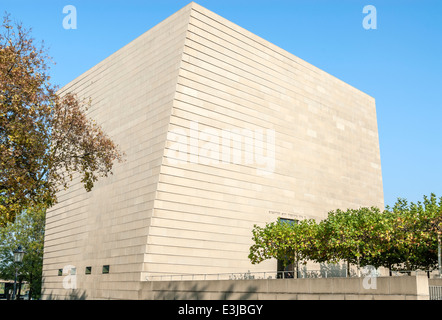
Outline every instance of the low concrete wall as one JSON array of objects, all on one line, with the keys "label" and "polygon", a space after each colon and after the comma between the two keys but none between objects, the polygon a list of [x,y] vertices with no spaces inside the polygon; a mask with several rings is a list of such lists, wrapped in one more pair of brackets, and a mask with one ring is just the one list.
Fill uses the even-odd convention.
[{"label": "low concrete wall", "polygon": [[441,279],[435,278],[431,279],[429,279],[429,285],[432,286],[442,286],[442,277]]},{"label": "low concrete wall", "polygon": [[429,282],[427,277],[423,275],[416,276],[390,277],[371,278],[369,282],[363,278],[328,278],[306,279],[231,280],[185,281],[155,281],[143,283],[140,292],[140,299],[149,300],[272,300],[333,299],[344,300],[365,299],[424,300],[429,299]]}]

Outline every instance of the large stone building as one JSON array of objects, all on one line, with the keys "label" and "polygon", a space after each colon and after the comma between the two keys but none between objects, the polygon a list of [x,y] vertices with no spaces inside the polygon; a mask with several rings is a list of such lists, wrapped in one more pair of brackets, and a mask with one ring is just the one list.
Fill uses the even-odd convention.
[{"label": "large stone building", "polygon": [[324,219],[330,210],[370,206],[384,206],[375,99],[195,3],[191,3],[62,88],[60,93],[75,92],[81,98],[92,98],[89,115],[98,122],[126,154],[126,161],[115,166],[114,175],[99,181],[89,194],[76,179],[71,188],[59,194],[59,203],[47,213],[43,274],[44,278],[43,291],[45,297],[64,297],[73,293],[88,298],[137,299],[140,283],[164,274],[209,274],[266,271],[276,270],[276,260],[253,266],[248,259],[252,227],[282,218],[299,220],[305,218]]}]

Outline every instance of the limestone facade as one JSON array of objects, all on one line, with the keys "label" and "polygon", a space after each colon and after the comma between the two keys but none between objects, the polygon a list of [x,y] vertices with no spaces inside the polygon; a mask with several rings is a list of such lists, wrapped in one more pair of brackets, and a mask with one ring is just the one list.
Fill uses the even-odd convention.
[{"label": "limestone facade", "polygon": [[[165,274],[204,274],[275,270],[275,261],[252,266],[247,257],[254,224],[262,225],[278,218],[299,219],[307,218],[324,219],[330,210],[384,205],[375,99],[327,73],[210,11],[192,2],[61,89],[61,93],[74,91],[79,97],[93,100],[88,115],[97,121],[126,154],[126,161],[115,166],[113,175],[98,182],[92,192],[87,193],[77,178],[71,188],[59,194],[59,203],[48,211],[45,240],[43,289],[45,297],[62,297],[75,292],[89,299],[138,299],[138,290],[147,277]],[[109,273],[103,273],[103,266],[109,266]]]}]

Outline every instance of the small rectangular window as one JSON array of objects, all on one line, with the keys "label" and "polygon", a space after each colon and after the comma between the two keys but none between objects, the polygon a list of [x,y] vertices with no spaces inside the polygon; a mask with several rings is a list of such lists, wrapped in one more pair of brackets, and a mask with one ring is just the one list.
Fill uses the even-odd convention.
[{"label": "small rectangular window", "polygon": [[108,274],[110,269],[109,265],[103,265],[102,272],[104,274]]},{"label": "small rectangular window", "polygon": [[58,269],[58,276],[62,276],[63,274],[63,269]]},{"label": "small rectangular window", "polygon": [[90,275],[91,273],[92,267],[91,266],[87,266],[85,269],[85,273],[86,275]]},{"label": "small rectangular window", "polygon": [[70,273],[72,275],[76,275],[76,268],[71,268]]}]

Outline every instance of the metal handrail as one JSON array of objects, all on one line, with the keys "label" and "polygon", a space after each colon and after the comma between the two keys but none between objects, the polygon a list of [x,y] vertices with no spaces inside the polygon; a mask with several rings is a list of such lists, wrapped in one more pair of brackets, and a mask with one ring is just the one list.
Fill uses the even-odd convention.
[{"label": "metal handrail", "polygon": [[429,286],[429,299],[432,300],[442,300],[442,286]]},{"label": "metal handrail", "polygon": [[[224,273],[202,274],[162,274],[145,276],[147,281],[181,281],[204,280],[246,280],[269,279],[293,279],[295,272],[287,271],[266,271],[254,272],[246,271],[248,272]],[[329,270],[325,269],[302,269],[298,271],[298,278],[340,278],[347,277],[347,269],[333,270]],[[425,271],[420,270],[406,271],[400,270],[402,271],[392,271],[392,276],[406,275],[406,273],[413,274],[413,273],[417,274]],[[380,276],[379,272],[375,271],[371,275]],[[358,274],[353,271],[351,277],[357,276]],[[363,271],[358,275],[363,277],[364,275]]]},{"label": "metal handrail", "polygon": [[[203,274],[166,274],[145,276],[147,281],[181,281],[204,280],[246,280],[269,279],[294,279],[294,272],[286,271],[269,271],[253,272],[247,271],[249,272],[227,273]],[[328,273],[327,270],[300,270],[298,273],[298,278],[315,278],[346,277],[346,273],[337,276],[335,272]]]}]

